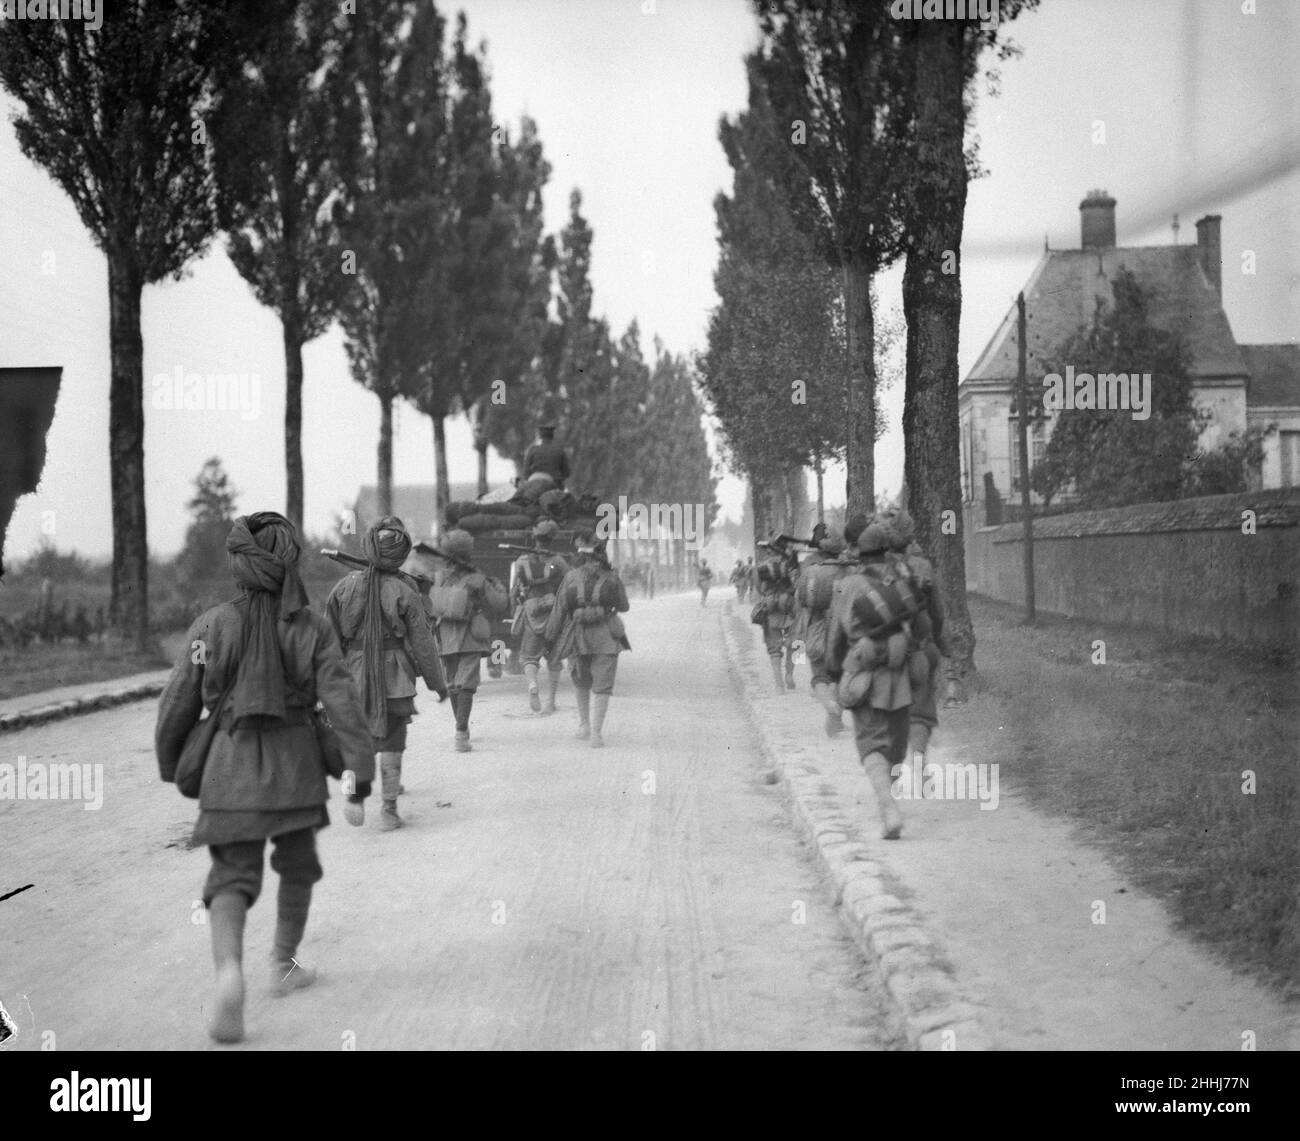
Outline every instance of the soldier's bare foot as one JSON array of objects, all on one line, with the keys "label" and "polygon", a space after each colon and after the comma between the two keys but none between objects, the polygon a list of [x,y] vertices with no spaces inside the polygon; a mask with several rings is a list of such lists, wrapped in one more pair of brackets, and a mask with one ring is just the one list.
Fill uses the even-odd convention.
[{"label": "soldier's bare foot", "polygon": [[529,701],[530,709],[534,712],[541,712],[542,708],[539,693],[536,687],[529,688]]},{"label": "soldier's bare foot", "polygon": [[223,1044],[234,1044],[242,1041],[244,1036],[243,1006],[244,1002],[244,985],[241,966],[238,962],[226,964],[218,968],[214,1012],[209,1028],[210,1035],[214,1041]]}]

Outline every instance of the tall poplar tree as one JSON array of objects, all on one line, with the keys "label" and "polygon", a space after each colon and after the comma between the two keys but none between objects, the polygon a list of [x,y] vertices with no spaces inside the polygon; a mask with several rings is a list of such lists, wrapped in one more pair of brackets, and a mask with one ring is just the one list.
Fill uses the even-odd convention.
[{"label": "tall poplar tree", "polygon": [[107,10],[99,30],[75,20],[7,20],[0,29],[0,84],[23,106],[14,123],[19,146],[70,196],[81,219],[106,258],[110,309],[109,352],[110,387],[109,474],[113,528],[111,615],[115,624],[142,649],[148,644],[148,557],[144,462],[143,342],[140,317],[143,286],[181,276],[186,265],[206,248],[216,229],[214,180],[204,117],[210,102],[210,81],[225,22],[220,8],[171,0],[139,0]]},{"label": "tall poplar tree", "polygon": [[267,0],[250,16],[250,49],[219,72],[216,108],[212,117],[220,222],[228,234],[228,255],[257,298],[280,317],[285,358],[285,416],[286,516],[302,528],[305,495],[301,440],[303,409],[303,345],[325,333],[333,321],[346,279],[342,271],[336,216],[344,191],[342,141],[336,114],[346,95],[342,55],[352,19],[335,0]]}]

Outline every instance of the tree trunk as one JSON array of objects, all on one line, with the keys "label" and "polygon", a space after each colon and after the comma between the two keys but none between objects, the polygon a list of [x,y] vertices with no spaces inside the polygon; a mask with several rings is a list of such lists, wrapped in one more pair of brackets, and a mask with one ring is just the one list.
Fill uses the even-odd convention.
[{"label": "tree trunk", "polygon": [[823,522],[825,513],[824,494],[823,465],[819,454],[815,461],[815,467],[817,506],[817,522]]},{"label": "tree trunk", "polygon": [[433,416],[433,425],[435,469],[435,511],[437,519],[441,522],[446,516],[446,509],[450,502],[450,496],[445,431],[445,418],[441,416]]},{"label": "tree trunk", "polygon": [[907,327],[906,378],[903,418],[907,503],[923,545],[933,557],[946,611],[946,625],[954,651],[948,667],[948,702],[965,701],[966,683],[974,677],[974,635],[967,603],[959,455],[958,372],[958,338],[961,309],[960,277],[955,259],[959,256],[968,179],[963,150],[963,30],[960,24],[918,20],[916,48],[917,136],[929,140],[935,155],[914,199],[915,212],[903,283],[903,301]]},{"label": "tree trunk", "polygon": [[304,481],[301,440],[302,428],[302,394],[303,376],[301,324],[296,315],[287,314],[282,322],[282,328],[286,367],[284,438],[286,475],[286,517],[302,532],[304,517]]},{"label": "tree trunk", "polygon": [[489,490],[487,471],[487,442],[483,440],[481,444],[476,442],[478,465],[478,472],[477,493],[479,497],[486,495]]},{"label": "tree trunk", "polygon": [[477,452],[477,496],[481,497],[487,494],[489,490],[487,471],[487,452],[489,443],[486,433],[486,402],[488,398],[484,395],[472,408],[471,414],[475,448]]},{"label": "tree trunk", "polygon": [[144,470],[143,349],[140,314],[143,279],[125,260],[109,256],[108,272],[110,299],[110,485],[113,532],[113,556],[110,611],[115,626],[141,650],[147,649],[149,634],[148,591],[148,557]]},{"label": "tree trunk", "polygon": [[749,490],[751,505],[751,515],[755,545],[754,553],[757,557],[757,541],[765,536],[767,523],[757,478],[751,474],[749,482]]},{"label": "tree trunk", "polygon": [[[381,419],[378,449],[378,481],[377,494],[379,515],[392,514],[393,468],[392,442],[393,436],[392,395],[384,393],[377,394],[381,404]],[[358,522],[358,530],[362,525]]]},{"label": "tree trunk", "polygon": [[847,347],[847,375],[849,418],[846,442],[846,517],[859,513],[872,514],[874,510],[874,445],[876,434],[876,387],[874,319],[870,289],[871,273],[861,262],[849,260],[844,265]]},{"label": "tree trunk", "polygon": [[799,466],[787,469],[784,480],[786,501],[788,505],[786,524],[783,529],[787,534],[798,535],[806,533],[810,528],[808,517],[811,505],[808,498],[806,472],[805,468]]}]

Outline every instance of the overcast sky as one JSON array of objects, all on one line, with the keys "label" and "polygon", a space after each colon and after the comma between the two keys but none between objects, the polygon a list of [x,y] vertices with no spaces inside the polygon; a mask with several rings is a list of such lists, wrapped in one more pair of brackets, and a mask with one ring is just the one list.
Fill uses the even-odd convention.
[{"label": "overcast sky", "polygon": [[[987,174],[969,190],[963,257],[962,372],[970,368],[1049,240],[1055,248],[1079,246],[1078,202],[1094,186],[1116,197],[1119,245],[1169,244],[1172,214],[1181,217],[1180,242],[1194,243],[1197,217],[1222,214],[1224,303],[1234,334],[1243,343],[1292,341],[1300,329],[1300,6],[1291,0],[1258,0],[1252,16],[1239,0],[1044,0],[1041,10],[1005,27],[1024,55],[1001,65],[1000,93],[992,98],[982,82],[975,125]],[[739,0],[475,0],[464,4],[473,37],[487,39],[497,118],[536,118],[553,172],[546,200],[549,228],[563,226],[569,191],[578,186],[595,233],[592,270],[597,308],[618,332],[637,318],[648,355],[655,334],[675,353],[704,348],[716,252],[712,199],[730,175],[716,137],[717,120],[746,104],[742,58],[757,37],[749,5]],[[39,542],[43,517],[54,519],[56,545],[99,556],[111,551],[107,445],[109,365],[106,267],[63,192],[18,151],[6,98],[0,124],[0,262],[5,268],[0,319],[0,365],[60,365],[63,379],[41,490],[20,501],[9,531],[11,557],[22,558]],[[246,511],[283,507],[283,355],[277,319],[258,305],[217,242],[182,282],[147,287],[143,300],[149,541],[154,554],[173,554],[183,541],[190,482],[210,454],[223,458]],[[375,474],[378,402],[349,378],[341,337],[336,330],[306,347],[304,413],[307,527],[319,533]],[[256,409],[203,412],[149,408],[154,377],[184,373],[245,373],[259,379]],[[397,414],[396,483],[432,483],[432,434],[428,420],[408,408]],[[889,431],[877,447],[878,491],[896,492],[902,475],[901,377],[884,398]],[[470,480],[476,468],[467,430],[459,422],[449,430],[452,480]],[[898,307],[901,265],[879,280],[883,309]],[[743,486],[729,478],[720,490],[725,512],[739,518]],[[828,502],[843,501],[842,477],[828,480]],[[495,457],[489,474],[502,482],[513,469]],[[1255,251],[1256,274],[1240,272],[1245,250]]]}]

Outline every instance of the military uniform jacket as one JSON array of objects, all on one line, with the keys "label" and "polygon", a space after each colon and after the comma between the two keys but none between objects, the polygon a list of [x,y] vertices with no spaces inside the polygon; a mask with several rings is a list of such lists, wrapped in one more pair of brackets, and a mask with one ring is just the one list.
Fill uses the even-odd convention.
[{"label": "military uniform jacket", "polygon": [[492,648],[493,622],[505,616],[509,610],[509,594],[507,588],[498,580],[468,567],[454,565],[438,572],[435,578],[435,585],[446,587],[460,586],[468,592],[471,610],[470,617],[460,621],[443,618],[438,620],[438,631],[442,654],[468,653],[489,654]]},{"label": "military uniform jacket", "polygon": [[[415,697],[417,673],[432,692],[445,691],[446,685],[437,644],[432,633],[431,621],[419,592],[397,574],[383,573],[380,582],[380,604],[385,640],[382,656],[386,698]],[[353,571],[336,584],[327,602],[326,611],[344,652],[344,659],[360,690],[364,689],[365,663],[362,645],[362,632],[367,596],[364,571]]]},{"label": "military uniform jacket", "polygon": [[559,483],[567,479],[570,474],[569,459],[563,446],[554,442],[542,442],[531,445],[525,453],[524,466],[525,479],[538,471],[548,473]]},{"label": "military uniform jacket", "polygon": [[[570,570],[561,584],[546,631],[546,640],[554,646],[567,626],[572,632],[571,646],[563,646],[567,653],[581,655],[616,654],[627,648],[626,637],[618,632],[622,622],[614,623],[614,616],[630,609],[625,587],[617,572],[610,568],[589,564]],[[605,611],[599,621],[589,623],[580,621],[575,612],[590,605]]]},{"label": "military uniform jacket", "polygon": [[[339,738],[345,762],[360,783],[374,780],[374,756],[360,696],[343,661],[333,630],[325,619],[304,608],[289,621],[276,624],[288,692],[286,696],[286,719],[299,722],[265,728],[215,732],[205,765],[199,801],[202,810],[271,812],[322,806],[327,800],[326,777],[314,727],[306,722],[305,713],[321,701]],[[188,734],[199,720],[204,708],[213,709],[237,670],[245,616],[235,602],[226,602],[205,612],[189,628],[185,647],[161,697],[154,741],[162,778],[171,780]]]},{"label": "military uniform jacket", "polygon": [[570,569],[566,560],[557,553],[539,550],[535,554],[521,555],[514,564],[515,595],[524,611],[524,623],[537,635],[543,635],[561,582]]}]

